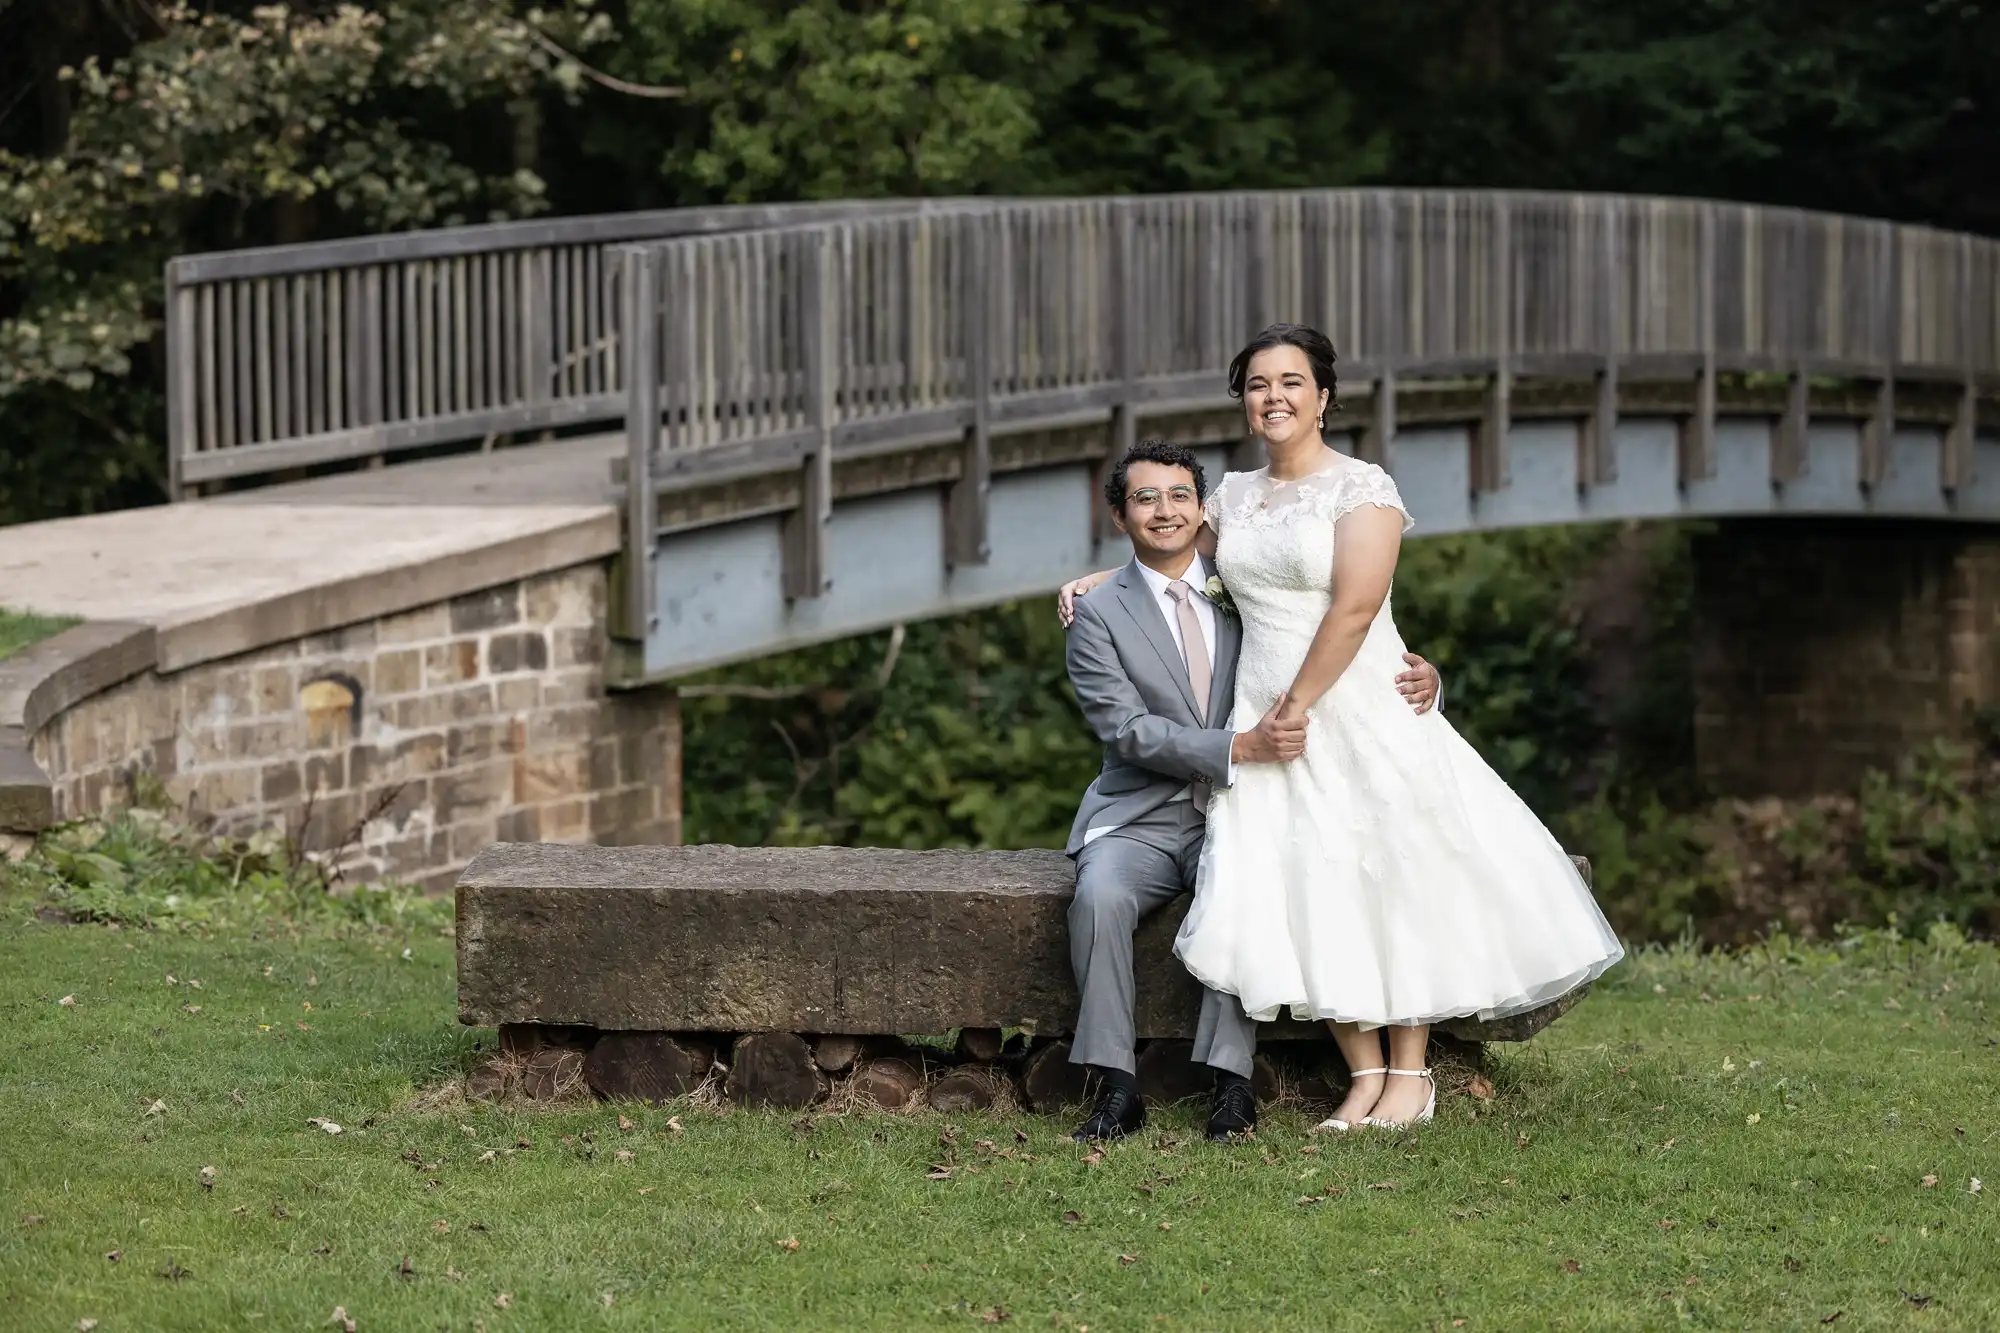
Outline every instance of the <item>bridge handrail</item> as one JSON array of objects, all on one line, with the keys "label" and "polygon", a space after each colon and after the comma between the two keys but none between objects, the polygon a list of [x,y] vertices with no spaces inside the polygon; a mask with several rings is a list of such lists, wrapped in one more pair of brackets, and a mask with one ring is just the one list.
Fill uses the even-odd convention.
[{"label": "bridge handrail", "polygon": [[[1491,192],[1356,190],[1027,201],[891,201],[704,209],[479,227],[175,260],[169,271],[170,428],[176,487],[392,454],[419,447],[622,417],[629,411],[620,262],[646,252],[656,273],[694,263],[693,328],[714,323],[724,280],[771,294],[802,273],[804,235],[858,258],[829,290],[826,319],[848,321],[827,427],[845,444],[961,431],[978,411],[1002,418],[1115,407],[1215,392],[1226,357],[1249,329],[1280,315],[1320,324],[1366,379],[1472,373],[1505,384],[1520,374],[1594,377],[1614,404],[1617,376],[1691,375],[1710,390],[1717,370],[1943,380],[1968,389],[2000,374],[2000,245],[1978,238],[1834,215],[1692,200]],[[789,404],[786,425],[751,401],[717,406],[663,451],[665,475],[690,451],[720,453],[784,436],[811,452],[797,384],[766,371],[765,402]],[[806,350],[783,335],[797,291],[767,309],[761,333],[794,381],[806,373]],[[976,393],[962,381],[965,360],[989,337],[988,373]],[[902,290],[894,318],[883,303],[895,274],[925,274]],[[663,377],[678,345],[662,328],[654,359]],[[730,348],[689,350],[695,364],[730,364]],[[973,264],[959,253],[976,243],[992,252]],[[975,295],[990,317],[965,325]]]},{"label": "bridge handrail", "polygon": [[615,331],[605,308],[605,248],[636,241],[866,216],[918,212],[950,202],[936,200],[857,200],[684,208],[486,224],[175,257],[165,268],[172,492],[223,479],[253,479],[313,464],[384,457],[411,448],[617,417]]}]

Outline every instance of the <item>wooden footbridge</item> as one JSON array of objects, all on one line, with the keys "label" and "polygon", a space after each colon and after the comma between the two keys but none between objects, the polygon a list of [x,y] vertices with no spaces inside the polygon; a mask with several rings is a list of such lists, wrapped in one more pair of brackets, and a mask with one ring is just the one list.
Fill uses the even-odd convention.
[{"label": "wooden footbridge", "polygon": [[489,226],[176,259],[168,272],[172,477],[177,496],[258,488],[259,500],[599,502],[621,507],[625,542],[611,631],[624,644],[623,679],[634,684],[903,620],[1039,592],[1110,555],[1095,482],[1107,460],[1138,435],[1160,434],[1209,448],[1217,465],[1254,466],[1240,412],[1224,395],[1224,366],[1249,333],[1275,319],[1306,321],[1328,331],[1342,354],[1341,416],[1358,452],[1392,468],[1423,532],[1648,516],[1836,515],[2000,521],[2000,443],[1987,434],[2000,384],[2000,244],[1915,226],[1699,200],[1493,192],[1319,191],[1061,200],[962,200],[702,209]]}]

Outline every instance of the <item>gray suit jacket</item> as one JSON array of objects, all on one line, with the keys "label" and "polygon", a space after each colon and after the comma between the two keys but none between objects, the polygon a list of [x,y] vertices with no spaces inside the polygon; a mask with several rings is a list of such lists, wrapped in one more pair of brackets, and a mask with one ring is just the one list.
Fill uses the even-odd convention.
[{"label": "gray suit jacket", "polygon": [[1128,823],[1160,806],[1191,782],[1226,785],[1234,733],[1229,727],[1241,630],[1235,617],[1218,611],[1215,617],[1217,640],[1206,726],[1196,718],[1192,685],[1161,608],[1134,562],[1075,603],[1075,619],[1067,634],[1067,670],[1088,722],[1105,746],[1102,770],[1084,794],[1066,850],[1072,858],[1082,849],[1089,828]]}]

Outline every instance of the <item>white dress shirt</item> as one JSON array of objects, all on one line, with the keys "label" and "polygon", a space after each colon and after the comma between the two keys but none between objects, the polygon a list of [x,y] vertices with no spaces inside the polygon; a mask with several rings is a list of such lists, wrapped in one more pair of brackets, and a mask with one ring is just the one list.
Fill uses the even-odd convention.
[{"label": "white dress shirt", "polygon": [[[1211,572],[1205,559],[1197,552],[1183,578],[1194,591],[1190,601],[1205,640],[1211,680],[1215,679],[1217,664],[1217,610],[1204,591]],[[1168,590],[1172,579],[1138,562],[1139,572],[1158,602],[1171,636],[1184,664],[1187,658],[1178,612],[1178,604]],[[1093,826],[1085,832],[1085,845],[1123,825]],[[1213,729],[1226,723],[1229,704],[1225,701],[1223,718],[1208,718],[1206,724]],[[1182,788],[1168,802],[1191,800],[1191,786]],[[1233,783],[1234,761],[1229,762],[1227,777]]]}]

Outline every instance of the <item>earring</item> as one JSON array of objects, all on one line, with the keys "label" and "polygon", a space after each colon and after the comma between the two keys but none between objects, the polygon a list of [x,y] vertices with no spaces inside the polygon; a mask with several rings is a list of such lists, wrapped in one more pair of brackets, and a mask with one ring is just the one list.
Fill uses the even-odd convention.
[{"label": "earring", "polygon": [[1318,428],[1322,430],[1324,429],[1324,413],[1322,412],[1318,419]]}]

